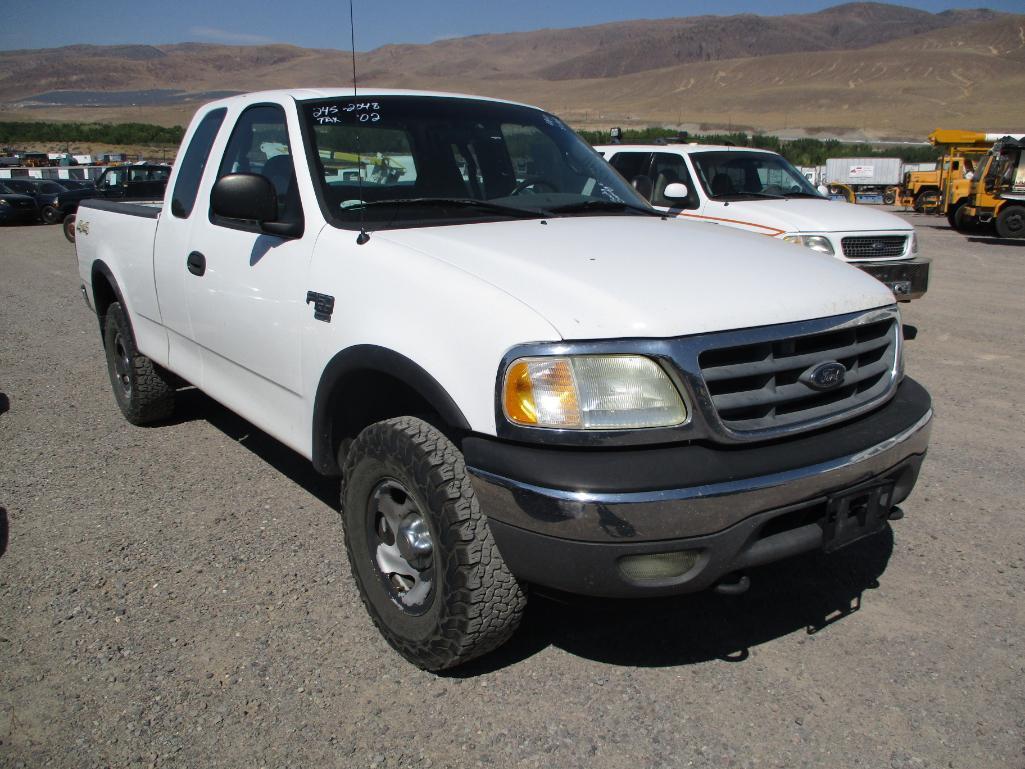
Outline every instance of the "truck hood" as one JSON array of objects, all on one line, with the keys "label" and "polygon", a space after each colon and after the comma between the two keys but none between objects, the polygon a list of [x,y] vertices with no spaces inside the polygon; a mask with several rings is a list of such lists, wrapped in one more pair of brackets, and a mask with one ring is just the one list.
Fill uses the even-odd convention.
[{"label": "truck hood", "polygon": [[884,285],[857,269],[822,254],[761,236],[702,222],[630,216],[599,217],[585,216],[375,232],[374,237],[441,260],[510,294],[545,318],[566,340],[635,337],[667,337],[819,318],[893,304],[893,296]]},{"label": "truck hood", "polygon": [[821,199],[792,198],[783,200],[753,200],[731,201],[725,206],[720,203],[714,203],[706,207],[705,214],[770,227],[790,233],[813,233],[875,231],[897,231],[912,232],[912,226],[902,219],[890,213],[868,206]]}]

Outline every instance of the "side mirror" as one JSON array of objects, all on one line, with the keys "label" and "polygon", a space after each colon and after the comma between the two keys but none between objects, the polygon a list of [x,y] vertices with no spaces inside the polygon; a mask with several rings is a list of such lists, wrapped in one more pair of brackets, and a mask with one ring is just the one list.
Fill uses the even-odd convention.
[{"label": "side mirror", "polygon": [[262,175],[250,173],[237,173],[224,176],[217,180],[211,192],[211,209],[214,214],[225,218],[256,221],[260,223],[276,221],[278,216],[277,195],[270,181]]},{"label": "side mirror", "polygon": [[826,185],[820,184],[816,188],[819,193],[824,197],[829,197],[830,193],[829,189]]},{"label": "side mirror", "polygon": [[663,192],[663,197],[672,200],[685,200],[689,194],[689,190],[686,184],[678,182],[667,184]]}]

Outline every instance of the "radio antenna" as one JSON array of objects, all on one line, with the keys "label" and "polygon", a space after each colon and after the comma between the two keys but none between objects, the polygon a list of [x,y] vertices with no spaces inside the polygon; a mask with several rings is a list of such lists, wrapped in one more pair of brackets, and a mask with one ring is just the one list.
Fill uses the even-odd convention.
[{"label": "radio antenna", "polygon": [[[363,193],[362,177],[363,173],[363,163],[360,149],[358,123],[355,129],[355,143],[356,147],[358,188],[360,199],[360,232],[356,241],[358,245],[362,245],[369,241],[370,237],[365,228],[365,201]],[[353,80],[353,97],[357,97],[357,79],[354,24],[353,5],[353,0],[349,0],[350,12],[350,32]]]}]

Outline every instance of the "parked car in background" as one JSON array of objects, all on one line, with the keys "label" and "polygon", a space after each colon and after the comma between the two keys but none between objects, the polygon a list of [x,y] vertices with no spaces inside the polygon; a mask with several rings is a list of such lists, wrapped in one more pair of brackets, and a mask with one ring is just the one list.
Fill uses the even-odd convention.
[{"label": "parked car in background", "polygon": [[55,181],[24,178],[5,180],[5,184],[14,191],[32,197],[34,202],[37,217],[48,224],[55,224],[60,220],[56,218],[56,204],[59,194],[69,191],[67,187]]},{"label": "parked car in background", "polygon": [[4,183],[0,181],[0,224],[7,224],[30,223],[35,221],[37,216],[35,202],[32,197],[14,191]]},{"label": "parked car in background", "polygon": [[135,165],[109,167],[96,180],[94,187],[67,191],[59,195],[55,203],[54,222],[63,222],[65,235],[69,241],[74,242],[75,237],[74,218],[80,202],[85,199],[102,198],[126,201],[136,201],[159,200],[163,198],[171,167],[166,165]]},{"label": "parked car in background", "polygon": [[919,258],[915,229],[900,217],[874,208],[830,201],[781,155],[762,149],[731,146],[687,144],[666,145],[611,145],[594,147],[605,159],[657,208],[683,219],[697,220],[740,229],[797,244],[856,266],[889,286],[899,301],[908,301],[926,294],[931,260]]},{"label": "parked car in background", "polygon": [[76,179],[62,179],[58,182],[68,190],[83,189],[95,190],[96,186],[94,181],[90,179],[84,179],[80,180]]}]

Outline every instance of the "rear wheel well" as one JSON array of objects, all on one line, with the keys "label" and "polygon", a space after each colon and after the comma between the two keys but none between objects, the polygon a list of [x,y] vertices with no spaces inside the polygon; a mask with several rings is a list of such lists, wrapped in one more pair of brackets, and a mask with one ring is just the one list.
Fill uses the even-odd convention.
[{"label": "rear wheel well", "polygon": [[107,310],[112,303],[119,301],[118,295],[109,278],[100,269],[94,269],[92,275],[93,300],[100,328],[102,333],[104,327]]}]

